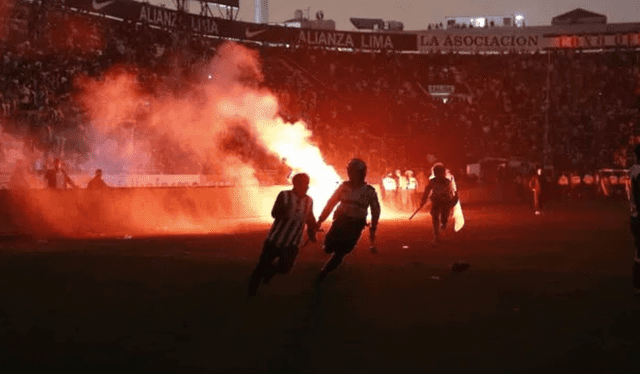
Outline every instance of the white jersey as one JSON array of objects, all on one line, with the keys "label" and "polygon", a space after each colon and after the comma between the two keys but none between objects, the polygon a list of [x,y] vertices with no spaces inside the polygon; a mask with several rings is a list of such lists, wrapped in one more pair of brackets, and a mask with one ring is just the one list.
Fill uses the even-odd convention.
[{"label": "white jersey", "polygon": [[631,211],[631,216],[636,218],[640,217],[639,212],[640,206],[638,206],[638,201],[640,201],[640,196],[637,195],[640,193],[640,164],[634,164],[629,170],[630,185],[628,189],[628,192]]},{"label": "white jersey", "polygon": [[408,181],[406,177],[402,176],[401,175],[398,179],[398,189],[401,190],[406,190],[408,185]]},{"label": "white jersey", "polygon": [[351,182],[344,182],[337,189],[327,203],[325,208],[319,218],[319,221],[324,221],[339,202],[339,205],[335,213],[334,217],[345,216],[358,219],[366,219],[370,207],[371,211],[371,220],[372,226],[376,226],[381,212],[379,201],[375,189],[371,186],[367,184],[355,185]]},{"label": "white jersey", "polygon": [[418,189],[418,183],[417,179],[413,177],[409,177],[408,180],[408,184],[407,189],[410,190],[414,191]]},{"label": "white jersey", "polygon": [[382,182],[383,182],[383,187],[385,191],[395,191],[397,188],[397,184],[395,180],[393,178],[389,177],[385,177]]}]

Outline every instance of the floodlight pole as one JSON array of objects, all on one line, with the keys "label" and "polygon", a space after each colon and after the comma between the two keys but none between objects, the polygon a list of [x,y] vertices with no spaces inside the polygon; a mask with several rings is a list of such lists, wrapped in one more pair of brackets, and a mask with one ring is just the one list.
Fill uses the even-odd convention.
[{"label": "floodlight pole", "polygon": [[551,59],[551,49],[547,49],[547,66],[546,89],[547,93],[545,103],[545,121],[543,135],[543,166],[547,166],[552,164],[552,151],[550,143],[550,123],[549,119],[550,115],[551,102],[550,98],[551,94],[551,74],[552,70]]},{"label": "floodlight pole", "polygon": [[187,6],[187,1],[189,0],[173,0],[174,3],[176,7],[176,10],[180,13],[185,13],[188,11]]},{"label": "floodlight pole", "polygon": [[187,30],[186,29],[184,22],[185,24],[185,16],[184,16],[188,11],[188,6],[187,4],[188,0],[173,0],[174,5],[175,5],[178,16],[177,27],[179,31],[179,37],[184,37],[189,38],[185,35],[181,35],[183,31]]}]

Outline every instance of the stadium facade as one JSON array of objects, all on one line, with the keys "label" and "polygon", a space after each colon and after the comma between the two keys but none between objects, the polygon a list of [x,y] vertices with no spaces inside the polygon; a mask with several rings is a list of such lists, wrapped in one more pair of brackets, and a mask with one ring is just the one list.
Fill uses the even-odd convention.
[{"label": "stadium facade", "polygon": [[[180,12],[140,2],[126,1],[118,1],[100,4],[98,8],[92,0],[67,0],[66,5],[71,8],[121,19],[127,19],[163,28],[185,28],[202,35],[248,41],[261,42],[278,45],[365,50],[390,50],[406,52],[437,53],[447,52],[462,53],[487,52],[533,52],[551,49],[595,49],[636,48],[640,46],[640,23],[568,23],[545,26],[521,27],[449,28],[440,30],[361,32],[305,29],[244,22]],[[260,5],[260,9],[266,10],[266,1],[256,0],[256,5]],[[260,16],[264,23],[266,12]]]}]

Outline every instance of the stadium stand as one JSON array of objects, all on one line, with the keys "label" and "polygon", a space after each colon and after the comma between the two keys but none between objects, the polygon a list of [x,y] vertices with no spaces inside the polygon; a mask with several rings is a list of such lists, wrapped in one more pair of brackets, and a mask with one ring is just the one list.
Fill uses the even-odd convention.
[{"label": "stadium stand", "polygon": [[[427,167],[427,154],[435,154],[460,173],[467,164],[488,157],[525,159],[540,163],[544,146],[543,129],[549,111],[551,159],[556,171],[581,171],[627,167],[632,146],[640,141],[638,126],[638,51],[630,49],[588,51],[558,50],[550,53],[462,54],[423,54],[386,51],[345,51],[305,47],[264,46],[248,42],[247,47],[257,49],[263,59],[265,78],[262,84],[274,91],[280,100],[281,116],[289,121],[305,120],[332,165],[341,165],[354,155],[368,155],[373,175],[377,178],[400,166]],[[63,7],[64,1],[16,1],[0,36],[0,116],[10,117],[17,126],[4,130],[17,134],[31,134],[37,141],[29,146],[55,152],[63,146],[67,154],[83,154],[85,115],[73,96],[75,76],[83,75],[98,77],[115,64],[129,64],[141,67],[139,78],[151,91],[161,83],[176,90],[184,89],[195,76],[193,67],[211,58],[224,38],[215,38],[88,14]],[[456,94],[445,98],[432,95],[428,88],[433,86],[453,86]],[[164,165],[167,172],[180,172],[178,165]]]}]

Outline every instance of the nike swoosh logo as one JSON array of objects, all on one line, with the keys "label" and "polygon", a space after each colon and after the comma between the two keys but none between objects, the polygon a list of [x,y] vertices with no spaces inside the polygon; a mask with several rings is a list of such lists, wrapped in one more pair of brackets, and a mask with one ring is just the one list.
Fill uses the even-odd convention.
[{"label": "nike swoosh logo", "polygon": [[251,31],[247,28],[245,33],[247,38],[252,38],[267,31],[266,29],[259,30],[253,31]]},{"label": "nike swoosh logo", "polygon": [[110,5],[115,2],[115,0],[111,0],[103,2],[99,2],[95,0],[93,0],[92,3],[94,9],[96,10],[100,10]]}]

